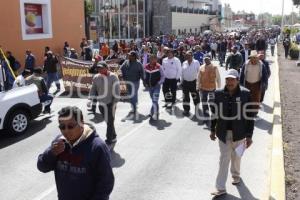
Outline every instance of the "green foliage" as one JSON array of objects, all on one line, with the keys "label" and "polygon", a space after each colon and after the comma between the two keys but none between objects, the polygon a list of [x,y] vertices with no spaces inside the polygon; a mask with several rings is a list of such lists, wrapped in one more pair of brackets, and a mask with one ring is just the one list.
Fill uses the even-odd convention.
[{"label": "green foliage", "polygon": [[300,5],[300,0],[293,0],[294,5]]},{"label": "green foliage", "polygon": [[293,59],[298,59],[299,57],[299,52],[300,50],[297,44],[295,43],[291,43],[291,45],[290,49],[289,54],[292,60]]},{"label": "green foliage", "polygon": [[94,6],[91,1],[92,0],[85,0],[85,11],[87,16],[90,16],[94,11]]},{"label": "green foliage", "polygon": [[295,28],[291,27],[293,28],[286,27],[283,29],[283,33],[290,35],[296,35],[300,30],[297,28]]},{"label": "green foliage", "polygon": [[282,19],[281,15],[276,15],[272,17],[273,24],[275,25],[279,25],[280,27]]}]

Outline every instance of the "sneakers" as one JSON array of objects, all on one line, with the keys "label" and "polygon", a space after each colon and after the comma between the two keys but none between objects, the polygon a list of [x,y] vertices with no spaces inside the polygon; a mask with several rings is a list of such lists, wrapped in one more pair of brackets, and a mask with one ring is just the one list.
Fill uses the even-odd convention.
[{"label": "sneakers", "polygon": [[90,108],[92,109],[88,109],[86,110],[95,114],[96,113],[96,109],[94,108]]},{"label": "sneakers", "polygon": [[188,110],[184,110],[183,113],[184,116],[190,116],[190,112]]},{"label": "sneakers", "polygon": [[159,119],[159,114],[149,114],[150,120],[155,120],[155,121]]},{"label": "sneakers", "polygon": [[117,142],[117,139],[116,138],[111,140],[106,140],[105,142],[109,150],[112,151],[114,148]]},{"label": "sneakers", "polygon": [[43,112],[43,114],[50,114],[51,113],[51,109],[45,109]]},{"label": "sneakers", "polygon": [[212,196],[217,197],[227,194],[226,190],[216,190],[216,191],[211,193]]},{"label": "sneakers", "polygon": [[233,185],[238,185],[241,181],[240,177],[233,177],[232,184]]}]

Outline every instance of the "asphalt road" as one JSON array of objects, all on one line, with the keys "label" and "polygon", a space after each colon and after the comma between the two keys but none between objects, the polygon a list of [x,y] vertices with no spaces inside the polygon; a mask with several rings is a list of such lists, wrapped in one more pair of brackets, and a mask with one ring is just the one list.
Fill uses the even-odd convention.
[{"label": "asphalt road", "polygon": [[[130,109],[130,104],[121,102],[117,105],[116,128],[118,136],[118,142],[112,155],[112,163],[116,180],[114,189],[111,196],[111,200],[182,200],[211,199],[210,193],[214,190],[215,179],[217,174],[219,153],[218,143],[209,140],[209,132],[205,125],[191,117],[187,118],[182,115],[182,104],[178,103],[174,112],[170,114],[161,108],[160,120],[154,123],[150,122],[147,116],[151,106],[150,96],[144,91],[141,85],[139,96],[139,120],[124,120]],[[57,118],[57,111],[62,107],[68,105],[75,105],[86,111],[86,99],[60,97],[54,99],[52,108],[54,112],[49,115],[42,116],[35,120],[25,135],[14,137],[0,134],[0,200],[56,200],[56,191],[53,173],[44,174],[39,172],[36,167],[37,156],[45,149],[59,132]],[[227,184],[228,195],[218,199],[244,200],[267,199],[269,188],[269,176],[270,162],[272,115],[273,107],[273,74],[270,80],[270,86],[265,98],[264,108],[259,114],[260,120],[256,121],[256,126],[253,138],[254,142],[253,146],[247,150],[242,159],[242,167],[241,171],[242,183],[239,187],[231,185],[230,175]],[[85,121],[94,124],[101,137],[105,138],[106,125],[99,114],[95,116],[84,111]],[[220,68],[222,76],[224,76],[224,68]],[[181,98],[181,91],[177,96]],[[160,107],[164,103],[160,101]],[[164,99],[161,94],[160,100]]]}]

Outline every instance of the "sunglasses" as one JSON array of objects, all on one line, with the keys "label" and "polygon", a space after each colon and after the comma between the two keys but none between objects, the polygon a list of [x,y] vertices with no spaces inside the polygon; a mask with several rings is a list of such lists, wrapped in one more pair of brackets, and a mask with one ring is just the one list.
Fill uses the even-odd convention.
[{"label": "sunglasses", "polygon": [[65,130],[66,129],[71,130],[78,126],[78,124],[72,124],[64,125],[66,124],[61,124],[58,126],[60,130]]}]

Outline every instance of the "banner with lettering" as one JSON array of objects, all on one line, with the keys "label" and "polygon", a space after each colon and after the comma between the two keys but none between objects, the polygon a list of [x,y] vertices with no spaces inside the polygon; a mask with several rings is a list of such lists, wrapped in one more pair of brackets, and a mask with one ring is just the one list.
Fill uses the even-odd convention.
[{"label": "banner with lettering", "polygon": [[[91,88],[93,76],[94,74],[89,73],[89,69],[93,66],[93,62],[89,61],[85,61],[64,57],[60,57],[60,62],[61,66],[63,83],[66,91],[68,92],[73,91],[85,92],[89,92],[90,88]],[[106,61],[108,65],[110,71],[117,74],[120,80],[121,76],[119,69],[119,64],[120,60],[118,59],[115,59]],[[121,87],[121,93],[122,95],[126,93],[126,86],[122,83],[124,82],[120,81]]]}]

